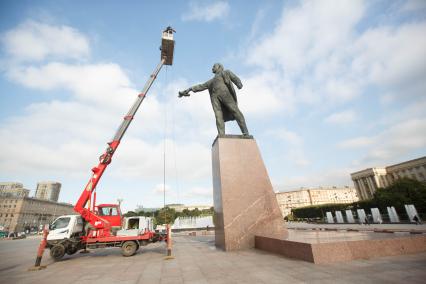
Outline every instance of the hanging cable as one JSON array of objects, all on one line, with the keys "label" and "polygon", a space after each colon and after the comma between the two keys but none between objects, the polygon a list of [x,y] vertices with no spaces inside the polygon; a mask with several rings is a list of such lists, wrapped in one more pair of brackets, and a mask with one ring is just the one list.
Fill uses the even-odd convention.
[{"label": "hanging cable", "polygon": [[171,132],[172,130],[173,148],[174,164],[175,178],[176,198],[176,204],[181,204],[180,201],[180,193],[179,176],[177,164],[176,145],[176,133],[175,128],[176,114],[176,107],[177,97],[174,97],[172,104],[172,112],[171,117],[172,115],[172,127]]},{"label": "hanging cable", "polygon": [[[166,221],[166,173],[166,147],[167,127],[167,104],[165,101],[164,114],[164,128],[163,147],[163,200],[164,218],[165,223]],[[167,73],[168,69],[166,65],[166,75],[165,80],[166,78],[166,85],[167,83]]]}]

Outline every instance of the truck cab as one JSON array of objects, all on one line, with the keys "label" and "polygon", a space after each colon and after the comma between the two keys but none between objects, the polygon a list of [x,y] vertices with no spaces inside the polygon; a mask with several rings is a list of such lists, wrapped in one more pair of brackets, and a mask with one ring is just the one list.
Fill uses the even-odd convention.
[{"label": "truck cab", "polygon": [[57,218],[53,223],[49,225],[49,233],[47,239],[48,243],[54,243],[59,240],[70,239],[76,236],[81,236],[83,233],[84,223],[82,217],[79,215],[65,215]]},{"label": "truck cab", "polygon": [[122,225],[122,218],[121,211],[119,205],[115,204],[100,204],[96,206],[95,212],[97,212],[97,215],[101,217],[110,223],[112,231],[115,231],[121,229]]}]

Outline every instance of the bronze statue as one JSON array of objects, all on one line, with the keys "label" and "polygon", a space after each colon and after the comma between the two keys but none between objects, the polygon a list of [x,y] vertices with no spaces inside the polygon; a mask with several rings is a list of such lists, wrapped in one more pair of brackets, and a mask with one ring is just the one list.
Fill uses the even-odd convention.
[{"label": "bronze statue", "polygon": [[236,120],[244,136],[249,136],[249,134],[244,117],[237,105],[237,97],[232,82],[236,85],[239,90],[243,87],[241,80],[233,73],[229,70],[224,70],[222,64],[217,63],[212,66],[212,71],[215,75],[214,77],[205,83],[193,86],[183,91],[179,92],[179,97],[188,96],[190,91],[199,92],[208,89],[216,120],[216,124],[219,136],[225,135],[225,122],[227,121]]}]

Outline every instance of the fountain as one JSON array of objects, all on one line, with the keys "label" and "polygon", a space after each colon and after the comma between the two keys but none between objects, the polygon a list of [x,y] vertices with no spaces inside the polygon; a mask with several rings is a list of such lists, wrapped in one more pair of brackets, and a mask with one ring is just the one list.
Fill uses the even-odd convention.
[{"label": "fountain", "polygon": [[392,207],[387,207],[387,210],[389,217],[391,223],[399,223],[400,221],[399,217],[394,207],[395,206],[390,206]]},{"label": "fountain", "polygon": [[341,211],[335,211],[336,219],[337,223],[344,223],[344,221]]},{"label": "fountain", "polygon": [[345,211],[346,215],[346,218],[348,223],[355,223],[355,222],[352,211],[351,210],[347,210]]},{"label": "fountain", "polygon": [[330,212],[326,212],[327,222],[328,223],[334,223],[334,219],[332,213]]}]

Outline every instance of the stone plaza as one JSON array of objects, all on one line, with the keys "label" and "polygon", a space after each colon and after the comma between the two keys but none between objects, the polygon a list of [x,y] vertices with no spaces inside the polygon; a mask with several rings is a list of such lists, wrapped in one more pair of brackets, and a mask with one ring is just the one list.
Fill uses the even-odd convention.
[{"label": "stone plaza", "polygon": [[88,254],[77,254],[65,257],[62,261],[53,262],[46,250],[41,264],[47,266],[45,270],[31,272],[27,271],[34,263],[40,237],[18,240],[0,240],[0,278],[2,283],[67,283],[226,283],[424,283],[426,272],[424,268],[426,264],[426,253],[422,253],[388,257],[382,257],[370,259],[320,265],[293,259],[255,249],[226,252],[216,249],[214,242],[214,236],[198,232],[198,236],[188,236],[188,232],[174,235],[173,259],[166,260],[166,244],[158,243],[143,247],[132,257],[122,257],[120,249],[101,249],[92,251]]}]

